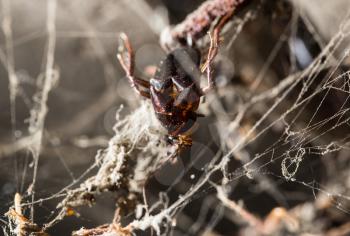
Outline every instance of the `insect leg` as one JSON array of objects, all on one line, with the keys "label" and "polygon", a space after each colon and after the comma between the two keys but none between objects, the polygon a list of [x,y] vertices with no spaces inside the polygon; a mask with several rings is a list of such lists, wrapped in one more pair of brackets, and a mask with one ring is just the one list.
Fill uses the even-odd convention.
[{"label": "insect leg", "polygon": [[135,61],[134,55],[131,44],[129,40],[129,39],[125,33],[120,34],[120,42],[118,50],[117,57],[122,67],[126,74],[126,76],[131,84],[131,85],[137,93],[144,97],[149,98],[150,98],[150,91],[149,93],[150,84],[148,81],[138,78],[134,76],[134,59]]},{"label": "insect leg", "polygon": [[208,53],[206,62],[204,64],[201,69],[202,73],[206,70],[207,75],[208,85],[204,88],[202,90],[202,94],[204,94],[213,88],[215,84],[214,78],[212,76],[212,63],[214,59],[217,54],[220,41],[220,34],[222,29],[227,22],[232,16],[233,15],[233,11],[232,11],[222,17],[214,28],[213,32],[209,34],[210,40],[210,44],[209,51]]},{"label": "insect leg", "polygon": [[208,85],[201,90],[202,94],[204,94],[211,90],[214,86],[215,82],[213,77],[212,74],[212,62],[214,59],[217,53],[218,49],[218,42],[213,40],[217,40],[217,39],[214,34],[214,38],[212,37],[210,33],[209,32],[210,42],[210,46],[206,62],[202,68],[202,72],[204,72],[206,70]]},{"label": "insect leg", "polygon": [[[142,96],[148,98],[150,98],[150,83],[148,81],[132,76],[128,76],[128,78],[131,84],[131,88],[132,86],[136,92]],[[144,89],[141,89],[142,88]]]}]

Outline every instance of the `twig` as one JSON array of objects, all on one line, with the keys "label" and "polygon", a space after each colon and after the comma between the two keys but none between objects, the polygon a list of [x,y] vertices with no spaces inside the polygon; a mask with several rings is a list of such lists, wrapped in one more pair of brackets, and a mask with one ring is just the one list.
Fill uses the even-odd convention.
[{"label": "twig", "polygon": [[[40,99],[37,107],[35,106],[31,111],[31,115],[30,122],[29,131],[35,141],[32,147],[33,156],[35,164],[34,165],[33,178],[32,183],[30,188],[34,190],[36,181],[39,156],[41,150],[43,133],[46,114],[47,114],[47,105],[48,95],[52,87],[52,82],[54,78],[55,73],[53,68],[54,64],[54,57],[56,38],[55,26],[56,12],[56,0],[50,0],[47,4],[47,10],[48,18],[47,23],[48,43],[44,82],[43,81],[42,91],[38,93]],[[32,205],[31,212],[31,220],[34,216],[34,209]],[[32,195],[32,202],[34,202],[35,195],[33,190]]]},{"label": "twig", "polygon": [[89,229],[81,229],[72,233],[73,236],[97,236],[102,235],[100,236],[106,235],[127,236],[132,236],[131,229],[127,228],[122,228],[121,224],[120,223],[120,208],[116,209],[114,218],[112,223],[99,226],[95,228]]},{"label": "twig", "polygon": [[341,227],[334,228],[330,230],[326,233],[326,236],[345,236],[350,234],[350,222],[349,222],[347,223],[346,223],[340,226]]},{"label": "twig", "polygon": [[185,20],[171,29],[164,30],[162,34],[161,40],[161,44],[166,48],[173,44],[174,41],[185,42],[189,39],[196,40],[204,36],[207,32],[209,28],[215,24],[216,19],[221,18],[225,16],[231,15],[232,17],[234,11],[245,2],[248,2],[248,0],[213,0],[204,2],[199,8],[187,16]]},{"label": "twig", "polygon": [[[9,218],[9,226],[11,233],[13,233],[18,236],[32,235],[43,236],[48,236],[48,234],[43,231],[39,226],[26,218],[22,213],[21,201],[22,199],[21,195],[18,193],[15,194],[14,203],[14,208],[10,209],[5,215]],[[15,227],[15,229],[12,228],[12,223]]]},{"label": "twig", "polygon": [[230,209],[239,215],[243,221],[244,221],[260,234],[269,235],[277,231],[281,224],[279,223],[285,223],[290,230],[295,232],[299,227],[299,223],[297,219],[288,212],[285,208],[277,207],[272,210],[267,216],[264,220],[260,219],[249,212],[241,206],[240,206],[235,202],[229,199],[221,186],[216,186],[217,194],[218,199],[223,203],[223,205]]},{"label": "twig", "polygon": [[257,228],[262,228],[263,224],[263,223],[260,219],[256,217],[252,214],[250,213],[241,206],[238,205],[238,204],[231,200],[227,198],[226,194],[224,192],[223,188],[219,186],[216,186],[217,194],[218,199],[223,203],[223,205],[227,207],[235,212],[242,217],[242,219],[248,223],[248,224]]},{"label": "twig", "polygon": [[6,59],[7,65],[6,63],[8,73],[9,81],[10,100],[11,106],[11,121],[12,127],[15,131],[15,129],[16,115],[15,117],[16,105],[15,107],[17,92],[18,84],[18,80],[17,76],[15,72],[15,64],[14,59],[13,44],[12,29],[11,25],[12,21],[11,16],[10,1],[8,0],[2,0],[2,11],[3,17],[2,24],[3,32],[5,36],[6,55]]}]

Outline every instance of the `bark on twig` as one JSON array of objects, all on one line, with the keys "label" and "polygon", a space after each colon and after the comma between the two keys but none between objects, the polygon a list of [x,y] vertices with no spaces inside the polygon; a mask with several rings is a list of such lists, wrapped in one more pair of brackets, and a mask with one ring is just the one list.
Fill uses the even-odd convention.
[{"label": "bark on twig", "polygon": [[193,41],[197,40],[205,35],[210,27],[216,22],[216,19],[221,18],[228,15],[232,15],[234,11],[236,11],[238,7],[245,5],[250,0],[214,0],[204,2],[198,9],[194,11],[185,18],[185,20],[171,29],[167,29],[162,32],[161,43],[164,48],[171,48],[175,41],[182,43],[186,42],[189,39]]}]

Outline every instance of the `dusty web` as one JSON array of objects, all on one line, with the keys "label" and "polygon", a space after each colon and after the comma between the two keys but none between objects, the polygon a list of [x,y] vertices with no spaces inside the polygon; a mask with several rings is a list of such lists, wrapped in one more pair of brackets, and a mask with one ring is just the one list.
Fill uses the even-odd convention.
[{"label": "dusty web", "polygon": [[[8,198],[4,201],[6,215],[1,219],[5,235],[25,235],[31,232],[56,235],[60,230],[60,223],[84,216],[84,209],[93,208],[95,213],[88,213],[94,224],[79,221],[69,232],[75,235],[148,235],[151,231],[157,235],[196,235],[213,232],[228,234],[238,231],[240,235],[263,234],[283,235],[285,231],[296,235],[307,232],[333,234],[350,231],[350,177],[349,173],[350,111],[350,14],[344,14],[336,31],[327,39],[308,12],[297,1],[285,8],[264,2],[250,6],[225,27],[222,44],[216,64],[217,91],[207,94],[198,111],[206,116],[199,121],[193,137],[193,146],[175,158],[177,148],[166,141],[167,132],[161,126],[154,113],[152,104],[137,97],[116,65],[114,55],[118,32],[129,28],[128,36],[135,42],[137,71],[146,75],[150,74],[148,65],[157,63],[164,55],[158,44],[146,42],[158,37],[168,24],[171,7],[163,3],[154,7],[145,1],[128,6],[128,1],[99,3],[90,2],[84,6],[75,3],[48,1],[40,13],[45,16],[45,29],[19,37],[16,32],[13,15],[18,6],[7,0],[1,0],[2,38],[0,42],[0,57],[4,70],[1,75],[7,78],[11,132],[11,141],[0,144],[0,159],[5,159],[16,172],[7,174],[1,191],[14,199],[14,203]],[[38,39],[45,43],[39,75],[31,76],[19,67],[16,56],[22,45]],[[135,18],[126,23],[119,23],[132,13]],[[97,212],[110,207],[106,218]],[[17,180],[13,190],[7,177]],[[198,45],[206,45],[209,41],[204,37]],[[77,19],[73,26],[67,14]],[[269,201],[264,207],[257,206],[259,202]],[[82,69],[72,62],[82,61]],[[267,16],[269,11],[274,12],[276,18]],[[155,17],[145,19],[144,12]],[[103,87],[97,96],[94,89]],[[105,197],[112,205],[106,206]],[[146,39],[137,38],[144,33]],[[227,227],[227,221],[234,225]]]}]

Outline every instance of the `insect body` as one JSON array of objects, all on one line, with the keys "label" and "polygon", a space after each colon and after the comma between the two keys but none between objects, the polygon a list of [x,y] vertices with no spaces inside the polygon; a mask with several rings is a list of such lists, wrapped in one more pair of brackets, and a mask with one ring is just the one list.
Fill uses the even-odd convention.
[{"label": "insect body", "polygon": [[[126,75],[135,91],[142,96],[151,99],[156,115],[162,126],[167,129],[170,142],[178,145],[180,148],[184,146],[191,146],[192,142],[190,135],[191,128],[193,127],[199,114],[196,113],[200,102],[200,97],[206,94],[214,85],[214,81],[211,75],[211,70],[212,62],[217,52],[219,37],[219,32],[223,23],[219,23],[218,28],[214,29],[214,35],[211,37],[210,46],[206,61],[200,69],[201,58],[200,53],[197,49],[188,46],[179,48],[170,52],[160,64],[153,78],[148,81],[143,79],[137,78],[134,74],[134,54],[129,39],[125,34],[121,34],[121,44],[117,56],[121,65],[126,73]],[[204,88],[200,88],[198,83],[204,71],[206,71],[206,76],[209,84]]]},{"label": "insect body", "polygon": [[168,131],[170,140],[179,140],[182,144],[191,145],[191,140],[187,137],[198,116],[196,112],[198,108],[202,92],[199,88],[198,84],[201,74],[199,70],[200,60],[200,56],[199,51],[189,47],[177,49],[167,55],[165,59],[161,63],[154,77],[150,81],[150,93],[153,106],[157,117],[161,123]]}]

